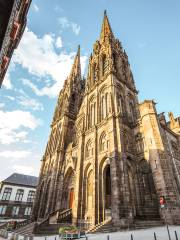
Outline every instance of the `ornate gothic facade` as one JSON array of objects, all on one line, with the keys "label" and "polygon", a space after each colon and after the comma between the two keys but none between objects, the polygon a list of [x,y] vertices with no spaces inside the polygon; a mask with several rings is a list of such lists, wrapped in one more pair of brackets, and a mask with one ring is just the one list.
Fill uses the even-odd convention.
[{"label": "ornate gothic facade", "polygon": [[[73,223],[90,223],[94,225],[107,219],[111,219],[114,226],[126,226],[133,223],[135,219],[166,219],[171,224],[180,224],[180,118],[175,119],[172,113],[169,114],[171,122],[166,122],[164,114],[157,114],[154,100],[146,100],[142,103],[138,102],[138,93],[136,89],[127,54],[123,49],[119,40],[115,38],[110,26],[106,13],[105,12],[101,31],[100,39],[95,42],[89,61],[88,71],[86,80],[81,78],[80,49],[78,49],[70,75],[65,81],[63,88],[60,92],[51,127],[51,131],[42,163],[33,216],[33,220],[44,219],[51,213],[56,213],[70,209]],[[166,198],[166,208],[160,210],[159,199],[162,195]]]}]

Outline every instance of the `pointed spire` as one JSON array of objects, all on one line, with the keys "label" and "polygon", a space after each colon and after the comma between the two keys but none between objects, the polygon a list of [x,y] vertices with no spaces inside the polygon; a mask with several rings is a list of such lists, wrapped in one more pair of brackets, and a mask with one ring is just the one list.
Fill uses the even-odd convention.
[{"label": "pointed spire", "polygon": [[77,53],[75,57],[74,61],[70,75],[70,79],[72,76],[73,74],[73,76],[77,75],[81,76],[81,70],[80,55],[80,45],[78,45],[78,48]]},{"label": "pointed spire", "polygon": [[105,38],[105,36],[110,36],[114,38],[114,37],[110,24],[108,19],[106,9],[104,12],[104,16],[102,25],[100,37],[100,41],[103,42]]},{"label": "pointed spire", "polygon": [[171,123],[174,124],[175,122],[174,114],[171,112],[168,113],[169,117]]}]

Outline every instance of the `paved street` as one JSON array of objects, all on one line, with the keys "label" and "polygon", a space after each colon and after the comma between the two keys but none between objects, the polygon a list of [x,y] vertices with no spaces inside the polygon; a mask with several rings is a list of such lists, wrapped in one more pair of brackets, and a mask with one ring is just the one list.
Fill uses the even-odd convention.
[{"label": "paved street", "polygon": [[[154,240],[154,232],[156,232],[157,240],[169,240],[167,232],[166,227],[156,227],[158,228],[154,228],[143,230],[139,230],[129,231],[110,233],[109,236],[110,236],[109,240],[131,240],[131,234],[133,234],[134,240]],[[88,235],[88,240],[107,240],[107,235],[109,234],[90,234],[92,235]],[[171,226],[170,228],[171,240],[176,240],[175,237],[174,231],[176,230],[179,238],[180,240],[180,226]],[[46,237],[46,240],[54,240],[55,238],[55,236],[51,236],[53,237]],[[45,237],[35,237],[36,240],[41,240],[45,239]]]}]

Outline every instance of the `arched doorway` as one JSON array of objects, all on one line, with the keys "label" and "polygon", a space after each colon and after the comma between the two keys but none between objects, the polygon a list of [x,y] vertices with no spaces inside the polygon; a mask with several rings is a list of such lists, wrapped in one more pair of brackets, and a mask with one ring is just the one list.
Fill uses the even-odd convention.
[{"label": "arched doorway", "polygon": [[64,179],[63,189],[61,205],[61,209],[64,210],[68,209],[73,208],[74,200],[74,173],[72,168],[70,168],[66,173]]},{"label": "arched doorway", "polygon": [[104,205],[104,213],[105,219],[107,219],[111,218],[111,185],[110,166],[109,164],[104,168],[103,177],[103,189],[104,189],[103,193]]}]

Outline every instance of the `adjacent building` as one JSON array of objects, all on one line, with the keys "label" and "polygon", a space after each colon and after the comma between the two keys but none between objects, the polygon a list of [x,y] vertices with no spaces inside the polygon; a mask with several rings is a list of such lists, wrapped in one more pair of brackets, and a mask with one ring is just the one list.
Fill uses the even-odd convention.
[{"label": "adjacent building", "polygon": [[[79,48],[69,77],[65,80],[63,89],[60,91],[51,126],[51,131],[43,158],[32,219],[38,221],[53,215],[57,217],[57,222],[63,220],[63,216],[71,215],[74,224],[90,224],[95,225],[110,219],[113,226],[126,227],[133,226],[137,220],[163,220],[170,224],[180,224],[180,118],[175,118],[172,113],[168,113],[171,121],[167,122],[163,113],[157,114],[156,104],[152,99],[139,103],[137,90],[127,55],[121,44],[112,31],[108,18],[105,12],[99,40],[94,43],[92,53],[89,59],[88,71],[86,80],[81,77],[80,48]],[[159,201],[162,197],[166,200],[164,205],[160,206]]]},{"label": "adjacent building", "polygon": [[33,204],[35,196],[37,183],[38,183],[38,178],[33,176],[24,175],[16,173],[14,173],[6,179],[5,180],[1,182],[0,191],[0,220],[16,219],[21,220],[25,219],[29,219],[31,214]]},{"label": "adjacent building", "polygon": [[14,50],[18,46],[19,42],[20,41],[26,26],[28,9],[29,9],[31,2],[31,0],[0,0],[0,86],[1,86],[8,67],[11,58]]}]

